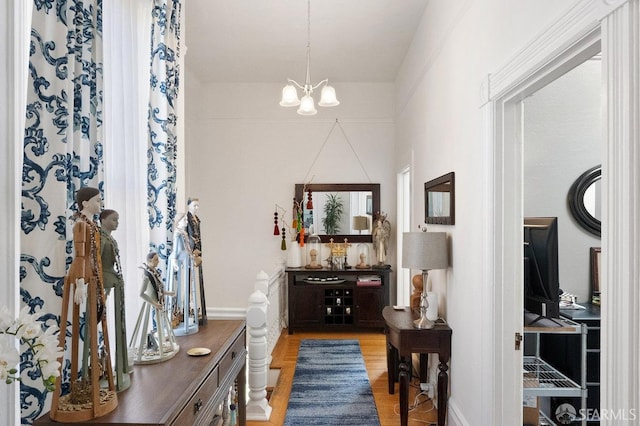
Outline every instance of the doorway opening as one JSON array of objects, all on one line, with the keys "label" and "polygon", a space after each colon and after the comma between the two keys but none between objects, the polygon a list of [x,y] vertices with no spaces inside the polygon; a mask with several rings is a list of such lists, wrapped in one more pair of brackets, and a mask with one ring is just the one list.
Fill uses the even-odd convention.
[{"label": "doorway opening", "polygon": [[412,290],[411,287],[411,275],[409,269],[402,268],[402,248],[403,232],[409,232],[411,227],[411,178],[410,167],[408,166],[398,173],[397,180],[397,215],[398,219],[397,234],[397,265],[399,265],[397,269],[397,298],[396,305],[409,306],[410,295]]},{"label": "doorway opening", "polygon": [[547,43],[548,52],[534,43],[517,59],[531,65],[533,69],[527,70],[506,67],[500,72],[491,75],[489,83],[491,96],[489,105],[486,111],[491,151],[489,160],[493,163],[494,169],[488,183],[493,189],[490,214],[492,218],[489,232],[487,249],[492,253],[492,262],[486,269],[488,281],[493,283],[491,303],[493,307],[491,322],[487,325],[492,331],[492,337],[482,349],[483,355],[491,359],[493,376],[486,378],[494,384],[494,394],[499,396],[494,402],[497,411],[514,419],[521,418],[522,372],[522,350],[514,349],[520,346],[514,343],[523,332],[523,285],[512,285],[523,281],[524,266],[522,260],[524,204],[524,160],[524,103],[525,99],[600,52],[600,27],[594,27],[569,45],[555,48]]}]

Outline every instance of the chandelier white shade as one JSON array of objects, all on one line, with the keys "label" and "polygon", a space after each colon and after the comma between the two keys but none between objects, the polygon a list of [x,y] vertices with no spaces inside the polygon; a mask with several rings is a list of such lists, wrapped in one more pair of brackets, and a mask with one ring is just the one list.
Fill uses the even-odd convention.
[{"label": "chandelier white shade", "polygon": [[[314,115],[318,112],[315,107],[315,102],[312,96],[313,91],[324,84],[321,91],[321,98],[317,105],[324,107],[330,107],[339,105],[334,87],[328,85],[328,79],[325,79],[314,85],[311,83],[310,72],[310,0],[308,0],[308,18],[306,70],[306,78],[303,86],[294,80],[289,78],[288,83],[282,90],[282,97],[280,103],[281,106],[286,107],[300,106],[297,111],[299,115]],[[303,95],[300,100],[296,87],[302,90]]]},{"label": "chandelier white shade", "polygon": [[337,99],[335,90],[332,86],[326,85],[322,89],[321,94],[321,98],[318,105],[322,107],[331,107],[339,105],[339,101]]},{"label": "chandelier white shade", "polygon": [[296,106],[300,105],[300,101],[298,97],[296,89],[293,85],[290,84],[285,86],[282,90],[282,98],[279,104],[284,107],[289,107]]}]

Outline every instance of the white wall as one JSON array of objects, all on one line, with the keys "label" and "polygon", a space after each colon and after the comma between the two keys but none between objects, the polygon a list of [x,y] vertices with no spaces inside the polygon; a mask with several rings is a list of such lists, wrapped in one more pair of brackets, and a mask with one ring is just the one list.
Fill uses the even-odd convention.
[{"label": "white wall", "polygon": [[[479,325],[490,323],[491,313],[484,310],[479,301],[483,300],[481,276],[486,259],[482,237],[489,218],[487,200],[490,188],[483,186],[483,177],[490,173],[489,147],[483,145],[483,117],[480,112],[482,85],[489,73],[498,69],[518,52],[522,47],[574,2],[567,0],[523,0],[516,2],[493,0],[473,1],[456,0],[444,2],[430,2],[397,81],[397,138],[396,171],[411,163],[413,188],[412,224],[422,223],[424,205],[423,182],[451,171],[456,173],[456,224],[452,226],[431,226],[429,230],[448,231],[451,241],[451,267],[446,273],[434,274],[434,290],[446,294],[444,315],[454,331],[450,373],[450,424],[482,424],[490,407],[482,407],[483,393],[491,392],[490,383],[483,383],[483,369],[490,367],[481,362],[480,350],[483,339],[483,330]],[[497,419],[507,424],[513,424],[513,419]]]},{"label": "white wall", "polygon": [[589,247],[601,247],[601,240],[580,227],[572,217],[567,204],[567,196],[572,183],[588,169],[602,163],[603,144],[601,120],[601,60],[595,59],[584,63],[540,90],[524,101],[524,203],[523,208],[525,216],[558,216],[559,274],[560,289],[577,295],[580,302],[590,301]]},{"label": "white wall", "polygon": [[[290,225],[294,184],[313,179],[313,183],[368,183],[367,174],[373,183],[381,183],[381,209],[389,213],[390,222],[395,226],[394,120],[394,86],[390,84],[335,84],[340,106],[332,108],[320,108],[316,117],[297,116],[295,108],[283,108],[278,105],[282,84],[201,85],[187,70],[186,80],[186,195],[200,198],[203,244],[203,264],[208,309],[215,315],[232,315],[246,309],[246,301],[252,291],[256,274],[260,271],[273,272],[279,259],[286,258],[280,249],[281,237],[273,235],[273,215],[276,203],[286,209],[286,220]],[[335,128],[327,140],[337,117],[347,137],[364,166],[363,170],[339,127]],[[326,144],[312,169],[312,164],[325,140]],[[388,260],[395,259],[395,249],[388,254]],[[355,263],[356,250],[354,246],[350,251]],[[389,294],[396,294],[393,287]]]}]

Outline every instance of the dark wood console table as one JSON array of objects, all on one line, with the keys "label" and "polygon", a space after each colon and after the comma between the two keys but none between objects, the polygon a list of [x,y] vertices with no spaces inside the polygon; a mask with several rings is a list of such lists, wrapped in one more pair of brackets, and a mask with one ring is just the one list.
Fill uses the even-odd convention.
[{"label": "dark wood console table", "polygon": [[[413,322],[417,317],[407,308],[396,310],[390,306],[383,308],[387,346],[387,358],[389,393],[393,395],[395,382],[399,380],[400,400],[400,426],[406,426],[408,422],[408,399],[410,375],[411,353],[420,353],[421,367],[421,380],[426,379],[426,353],[437,353],[439,357],[439,370],[437,387],[438,393],[438,404],[437,409],[439,426],[445,426],[447,411],[448,389],[448,363],[451,352],[451,342],[452,330],[447,324],[438,324],[432,329],[415,329]],[[399,362],[398,378],[396,376],[396,368]]]},{"label": "dark wood console table", "polygon": [[[324,331],[342,331],[348,329],[357,329],[384,328],[384,322],[381,316],[382,309],[389,304],[390,274],[392,269],[357,269],[337,270],[323,269],[286,268],[288,279],[288,332],[293,335],[294,329],[320,329]],[[366,285],[364,281],[372,277],[377,277],[376,285]]]},{"label": "dark wood console table", "polygon": [[[84,423],[99,425],[209,425],[213,420],[216,409],[224,400],[234,382],[237,382],[238,398],[238,424],[242,426],[246,424],[245,398],[246,390],[246,321],[236,320],[224,321],[208,321],[206,325],[201,326],[198,333],[176,339],[181,348],[175,357],[162,363],[146,365],[135,365],[131,380],[131,386],[125,391],[118,393],[118,407],[106,415],[91,420]],[[212,350],[209,355],[192,357],[187,354],[188,349],[198,347],[208,348]],[[47,414],[34,421],[35,425],[59,426],[67,423],[53,422]]]}]

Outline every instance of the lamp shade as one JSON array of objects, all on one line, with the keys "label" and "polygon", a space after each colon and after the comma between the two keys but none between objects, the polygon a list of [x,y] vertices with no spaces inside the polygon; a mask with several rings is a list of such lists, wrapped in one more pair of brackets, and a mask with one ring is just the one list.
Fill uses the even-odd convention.
[{"label": "lamp shade", "polygon": [[325,85],[322,89],[321,94],[321,98],[318,105],[324,107],[330,107],[339,105],[340,102],[337,99],[335,89],[331,86]]},{"label": "lamp shade", "polygon": [[366,216],[354,216],[352,220],[352,229],[360,231],[369,229],[369,218]]},{"label": "lamp shade", "polygon": [[407,232],[403,234],[403,243],[402,264],[403,268],[408,268],[425,270],[436,269],[446,269],[448,266],[447,241],[445,232]]},{"label": "lamp shade", "polygon": [[314,101],[312,97],[308,94],[306,94],[306,95],[302,97],[299,109],[297,111],[298,114],[303,115],[314,115],[318,112],[315,108]]},{"label": "lamp shade", "polygon": [[281,100],[280,105],[284,107],[289,107],[296,106],[300,105],[300,101],[298,97],[296,88],[292,85],[286,85],[282,90],[282,96]]}]

